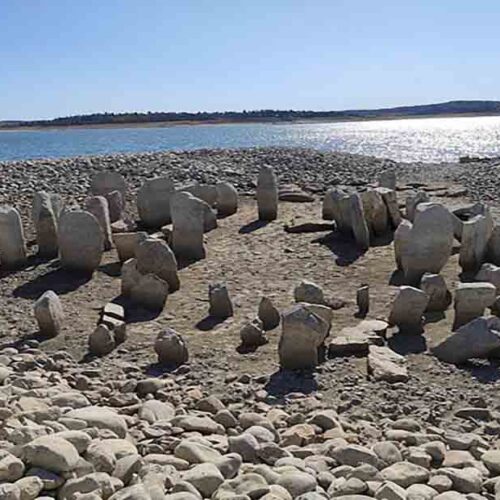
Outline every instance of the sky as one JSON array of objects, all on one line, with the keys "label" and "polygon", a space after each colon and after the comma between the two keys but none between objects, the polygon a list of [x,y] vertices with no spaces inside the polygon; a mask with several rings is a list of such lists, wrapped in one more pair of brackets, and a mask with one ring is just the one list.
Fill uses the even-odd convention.
[{"label": "sky", "polygon": [[331,110],[358,109],[429,103],[460,99],[500,100],[500,0],[121,0],[0,0],[0,120],[41,119],[96,112],[159,111],[210,111],[266,109]]}]

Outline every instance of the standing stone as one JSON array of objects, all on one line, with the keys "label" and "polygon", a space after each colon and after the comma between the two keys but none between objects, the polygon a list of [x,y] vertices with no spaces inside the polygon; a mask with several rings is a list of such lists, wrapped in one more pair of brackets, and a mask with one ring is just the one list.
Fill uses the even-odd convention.
[{"label": "standing stone", "polygon": [[294,296],[295,302],[304,302],[312,304],[324,304],[325,302],[323,290],[316,284],[310,281],[304,280],[294,288]]},{"label": "standing stone", "polygon": [[195,197],[203,201],[209,205],[209,207],[215,207],[217,203],[217,190],[216,186],[205,184],[195,183],[182,188],[178,190],[180,191],[187,192],[191,194]]},{"label": "standing stone", "polygon": [[240,331],[241,346],[251,348],[257,347],[268,342],[265,334],[262,321],[257,318],[245,324]]},{"label": "standing stone", "polygon": [[221,182],[216,185],[217,195],[217,212],[219,216],[229,216],[237,212],[238,204],[238,194],[236,188],[232,184],[225,182]]},{"label": "standing stone", "polygon": [[496,289],[494,285],[490,283],[460,283],[455,292],[455,303],[454,301],[455,316],[453,326],[453,330],[457,329],[461,326],[470,322],[475,318],[483,315],[485,308],[490,306],[494,303],[496,296]]},{"label": "standing stone", "polygon": [[154,228],[163,226],[171,222],[170,201],[174,194],[175,190],[174,185],[170,178],[166,177],[158,177],[145,182],[140,189],[137,195],[137,206],[139,217],[145,226]]},{"label": "standing stone", "polygon": [[147,309],[157,311],[164,308],[168,296],[169,290],[168,283],[157,276],[152,274],[143,275],[139,273],[139,279],[132,287],[130,291],[130,297],[133,301]]},{"label": "standing stone", "polygon": [[413,225],[407,243],[402,246],[402,265],[406,280],[410,283],[419,283],[424,272],[439,273],[447,262],[451,254],[454,239],[453,230],[453,223],[449,211],[441,205],[436,203],[421,203],[417,209]]},{"label": "standing stone", "polygon": [[397,325],[401,333],[418,333],[422,332],[423,315],[428,303],[428,296],[422,291],[416,288],[409,286],[401,286],[393,301],[388,321],[390,325]]},{"label": "standing stone", "polygon": [[368,226],[366,222],[363,205],[360,197],[356,192],[349,197],[350,217],[350,222],[353,235],[357,245],[363,250],[367,250],[370,245],[370,234]]},{"label": "standing stone", "polygon": [[121,269],[121,294],[126,297],[130,297],[134,286],[138,283],[142,276],[140,272],[137,269],[137,261],[134,257],[124,262]]},{"label": "standing stone", "polygon": [[495,225],[492,230],[492,232],[488,243],[487,256],[490,262],[496,265],[500,266],[500,225]]},{"label": "standing stone", "polygon": [[369,293],[369,285],[365,284],[359,287],[357,291],[356,298],[358,309],[358,317],[362,318],[366,317],[369,311],[369,304],[370,300]]},{"label": "standing stone", "polygon": [[398,270],[402,270],[403,268],[402,259],[403,261],[403,255],[406,251],[406,249],[410,242],[410,238],[412,227],[413,227],[412,223],[405,219],[401,221],[401,222],[394,233],[394,248],[396,265]]},{"label": "standing stone", "polygon": [[226,285],[221,283],[209,284],[209,315],[218,318],[227,318],[233,315],[233,306]]},{"label": "standing stone", "polygon": [[39,208],[35,226],[38,249],[38,254],[44,258],[52,258],[58,256],[58,235],[57,220],[51,206],[44,203]]},{"label": "standing stone", "polygon": [[109,329],[106,325],[100,323],[96,328],[89,336],[89,352],[97,356],[103,356],[109,354],[115,347],[115,342],[113,333]]},{"label": "standing stone", "polygon": [[415,215],[417,206],[421,203],[425,203],[430,201],[427,193],[422,191],[418,191],[414,196],[407,197],[406,202],[406,217],[409,221],[413,222]]},{"label": "standing stone", "polygon": [[115,190],[105,194],[104,196],[108,203],[109,215],[111,223],[117,222],[122,219],[123,214],[125,206],[125,202],[122,192]]},{"label": "standing stone", "polygon": [[204,203],[204,232],[208,232],[218,227],[217,218],[215,211],[205,202],[203,200],[199,200]]},{"label": "standing stone", "polygon": [[45,205],[51,209],[57,221],[59,218],[64,208],[64,203],[62,198],[60,195],[53,193],[49,193],[45,191],[39,191],[34,194],[32,206],[32,210],[31,214],[33,223],[35,227],[36,227],[40,213],[40,209]]},{"label": "standing stone", "polygon": [[173,292],[179,289],[180,283],[177,271],[177,261],[174,254],[168,245],[164,242],[155,238],[148,238],[136,247],[137,270],[142,274],[154,274],[168,283],[169,292]]},{"label": "standing stone", "polygon": [[396,188],[397,181],[396,174],[394,170],[386,170],[382,172],[381,172],[378,179],[378,185],[383,188],[387,188],[391,190],[395,190]]},{"label": "standing stone", "polygon": [[93,215],[99,223],[103,233],[104,241],[104,250],[110,250],[112,247],[112,238],[111,223],[107,199],[103,196],[95,196],[87,199],[86,204],[86,210]]},{"label": "standing stone", "polygon": [[113,171],[101,171],[92,176],[90,186],[90,190],[93,195],[100,196],[104,196],[113,191],[119,191],[124,199],[127,191],[127,185],[125,179],[120,173]]},{"label": "standing stone", "polygon": [[55,292],[50,290],[43,293],[37,300],[34,305],[34,313],[41,334],[46,337],[54,337],[58,335],[62,328],[62,324],[64,319],[64,315],[61,303],[59,298]]},{"label": "standing stone", "polygon": [[485,259],[488,248],[488,243],[492,234],[493,228],[493,222],[489,211],[482,215],[478,215],[463,223],[463,227],[459,258],[459,264],[465,272],[474,272],[478,270]]},{"label": "standing stone", "polygon": [[136,250],[139,245],[146,240],[148,236],[146,232],[126,232],[122,233],[115,233],[113,236],[113,240],[117,250],[118,256],[121,262],[124,262],[136,256]]},{"label": "standing stone", "polygon": [[206,203],[185,192],[178,192],[172,198],[171,202],[173,229],[172,234],[172,244],[174,252],[177,256],[187,260],[196,260],[205,258],[205,251],[203,241],[205,210]]},{"label": "standing stone", "polygon": [[88,212],[84,211],[67,211],[61,216],[59,224],[58,239],[62,266],[72,270],[92,273],[100,264],[104,246],[104,239],[102,230],[96,218]]},{"label": "standing stone", "polygon": [[319,351],[323,345],[329,330],[328,325],[322,318],[314,313],[306,306],[302,304],[297,304],[283,313],[282,320],[282,332],[278,348],[281,367],[285,369],[311,369],[318,365],[320,355]]},{"label": "standing stone", "polygon": [[188,349],[182,336],[172,329],[167,327],[159,333],[155,341],[154,349],[158,357],[158,363],[167,365],[178,366],[188,361]]},{"label": "standing stone", "polygon": [[365,191],[360,194],[366,221],[370,234],[377,236],[385,234],[389,229],[387,208],[383,200],[382,196],[378,191],[370,189],[370,190]]},{"label": "standing stone", "polygon": [[478,282],[487,282],[491,283],[496,287],[496,291],[497,295],[500,295],[500,267],[490,263],[484,263],[475,277],[474,280]]},{"label": "standing stone", "polygon": [[329,189],[325,195],[322,208],[322,217],[327,220],[334,220],[338,231],[343,232],[351,232],[350,209],[350,196],[336,189]]},{"label": "standing stone", "polygon": [[278,185],[277,178],[272,168],[268,166],[262,166],[259,173],[257,184],[256,195],[258,207],[258,218],[262,221],[271,221],[277,219],[278,207]]},{"label": "standing stone", "polygon": [[441,312],[446,310],[451,303],[452,299],[451,294],[448,289],[444,279],[440,274],[425,273],[422,278],[420,284],[420,288],[429,298],[426,311],[433,312]]},{"label": "standing stone", "polygon": [[399,207],[396,191],[384,187],[380,187],[375,189],[376,192],[380,194],[383,200],[386,207],[390,223],[393,228],[397,228],[399,225],[402,219]]},{"label": "standing stone", "polygon": [[259,319],[262,321],[264,330],[267,331],[271,330],[275,328],[279,325],[280,321],[280,314],[272,302],[269,298],[264,296],[259,303],[258,314]]},{"label": "standing stone", "polygon": [[8,206],[0,206],[0,266],[8,268],[15,268],[26,263],[26,248],[24,232],[19,212],[15,208]]}]

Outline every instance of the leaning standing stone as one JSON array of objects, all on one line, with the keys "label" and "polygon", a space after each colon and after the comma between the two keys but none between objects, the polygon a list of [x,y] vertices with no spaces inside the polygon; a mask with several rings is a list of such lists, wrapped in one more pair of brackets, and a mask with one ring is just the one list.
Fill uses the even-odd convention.
[{"label": "leaning standing stone", "polygon": [[58,238],[62,266],[72,270],[91,273],[95,271],[101,262],[104,245],[104,238],[102,230],[98,221],[93,215],[85,211],[67,211],[60,218]]},{"label": "leaning standing stone", "polygon": [[214,317],[221,318],[225,318],[229,317],[233,315],[233,308],[231,300],[229,296],[228,290],[225,284],[219,283],[209,285],[209,315]]},{"label": "leaning standing stone", "polygon": [[25,263],[26,259],[26,248],[24,232],[19,212],[15,208],[8,206],[0,206],[0,266],[8,268],[15,268]]},{"label": "leaning standing stone", "polygon": [[349,197],[350,213],[350,223],[356,244],[363,250],[367,250],[370,245],[370,232],[366,221],[362,202],[360,196],[356,193],[355,193]]},{"label": "leaning standing stone", "polygon": [[158,362],[161,364],[177,366],[182,364],[188,361],[188,350],[184,340],[180,334],[170,328],[164,328],[166,329],[159,333],[155,341],[154,349],[158,357]]},{"label": "leaning standing stone", "polygon": [[40,333],[46,337],[53,337],[58,335],[61,331],[64,315],[61,303],[59,298],[55,292],[49,290],[39,297],[34,306],[34,312],[38,325]]},{"label": "leaning standing stone", "polygon": [[455,292],[455,300],[454,304],[455,312],[455,317],[453,325],[454,330],[478,317],[483,315],[485,308],[490,306],[494,303],[496,296],[496,289],[493,284],[484,282],[485,283],[460,283]]},{"label": "leaning standing stone", "polygon": [[485,259],[488,248],[488,243],[492,234],[493,228],[493,222],[489,211],[486,211],[484,215],[478,215],[463,223],[462,237],[459,258],[459,264],[465,272],[473,272],[478,270]]},{"label": "leaning standing stone", "polygon": [[238,195],[237,191],[233,185],[226,182],[222,182],[217,184],[216,188],[217,190],[217,211],[219,216],[229,216],[237,212],[238,204]]},{"label": "leaning standing stone", "polygon": [[103,196],[95,196],[87,199],[86,206],[86,210],[96,218],[100,225],[103,232],[104,242],[104,250],[110,250],[112,247],[112,240],[111,223],[107,199]]},{"label": "leaning standing stone", "polygon": [[266,221],[271,221],[277,219],[278,207],[278,185],[277,178],[272,168],[268,166],[262,166],[259,173],[257,185],[256,195],[258,207],[258,214],[259,220]]},{"label": "leaning standing stone", "polygon": [[429,298],[426,311],[433,312],[441,312],[447,309],[451,303],[452,299],[444,278],[440,274],[425,273],[422,278],[420,284],[420,288]]},{"label": "leaning standing stone", "polygon": [[137,206],[139,217],[146,227],[160,227],[171,222],[170,201],[175,191],[174,185],[170,178],[166,177],[159,177],[146,181],[140,189],[137,195]]},{"label": "leaning standing stone", "polygon": [[422,332],[423,315],[428,303],[428,297],[424,292],[416,288],[409,286],[401,286],[392,304],[391,310],[388,321],[390,325],[397,325],[401,333],[418,333]]},{"label": "leaning standing stone", "polygon": [[177,256],[187,260],[196,260],[205,258],[205,251],[203,243],[205,212],[206,203],[185,192],[178,192],[172,198],[171,202],[173,229],[172,234],[172,244],[174,252]]}]

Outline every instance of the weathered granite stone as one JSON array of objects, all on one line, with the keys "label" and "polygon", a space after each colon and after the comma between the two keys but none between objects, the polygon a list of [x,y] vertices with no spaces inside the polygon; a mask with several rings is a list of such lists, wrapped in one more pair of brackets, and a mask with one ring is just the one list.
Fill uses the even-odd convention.
[{"label": "weathered granite stone", "polygon": [[496,289],[494,285],[490,283],[460,283],[457,287],[455,293],[455,300],[454,304],[455,314],[453,329],[455,330],[461,326],[470,322],[475,318],[483,315],[485,309],[494,303],[496,296]]},{"label": "weathered granite stone", "polygon": [[15,208],[8,206],[0,206],[0,266],[7,268],[15,268],[22,265],[26,262],[26,246],[23,228],[19,212]]},{"label": "weathered granite stone", "polygon": [[397,325],[400,331],[406,333],[418,333],[422,332],[423,315],[429,299],[427,295],[422,291],[416,288],[409,286],[401,286],[392,304],[391,310],[388,321],[392,325]]},{"label": "weathered granite stone", "polygon": [[171,222],[171,212],[170,203],[175,191],[174,185],[170,178],[166,177],[158,177],[146,181],[140,189],[137,195],[137,206],[139,217],[145,226],[150,227],[160,227]]},{"label": "weathered granite stone", "polygon": [[277,219],[278,209],[278,183],[277,178],[272,168],[268,166],[262,166],[259,173],[257,184],[256,195],[258,207],[258,219],[264,221],[271,221]]}]

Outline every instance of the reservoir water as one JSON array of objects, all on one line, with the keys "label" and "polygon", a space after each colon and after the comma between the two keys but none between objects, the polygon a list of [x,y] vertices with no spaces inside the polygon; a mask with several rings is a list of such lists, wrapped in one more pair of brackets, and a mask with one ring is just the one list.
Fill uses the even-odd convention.
[{"label": "reservoir water", "polygon": [[409,162],[418,161],[428,162],[455,161],[461,156],[500,156],[500,117],[457,117],[333,123],[247,124],[112,128],[75,128],[46,130],[0,131],[0,161],[42,158],[57,158],[74,156],[170,150],[176,151],[209,148],[239,148],[276,146],[312,148],[362,154]]}]

